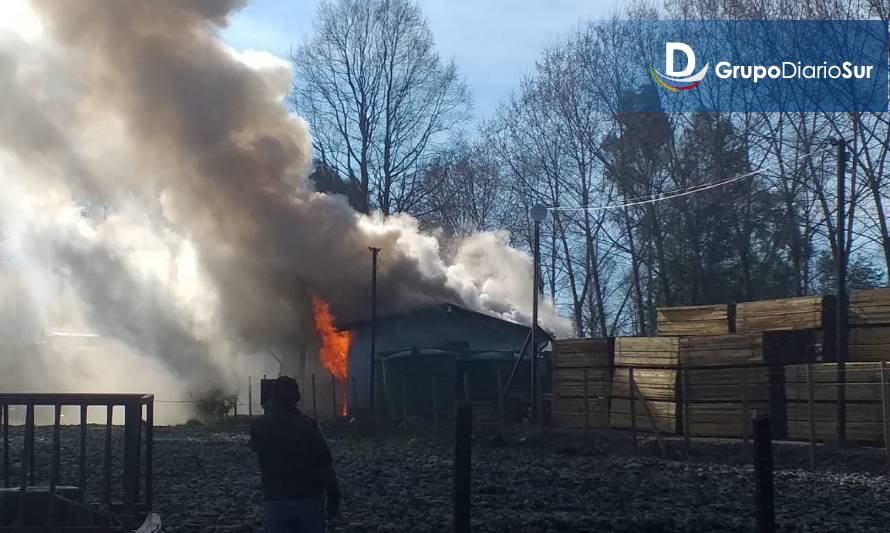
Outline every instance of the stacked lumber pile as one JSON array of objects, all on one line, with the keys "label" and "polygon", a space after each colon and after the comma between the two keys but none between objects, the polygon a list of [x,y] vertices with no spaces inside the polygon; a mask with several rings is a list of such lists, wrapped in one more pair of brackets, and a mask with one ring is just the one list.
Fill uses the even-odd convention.
[{"label": "stacked lumber pile", "polygon": [[713,336],[709,337],[689,337],[680,339],[679,361],[684,373],[685,382],[683,391],[686,395],[682,405],[682,415],[689,418],[684,424],[693,436],[738,437],[751,432],[750,424],[746,422],[755,412],[768,412],[770,403],[770,372],[764,365],[763,334],[756,333]]},{"label": "stacked lumber pile", "polygon": [[802,297],[778,299],[740,303],[736,305],[736,333],[751,333],[780,330],[820,329],[831,328],[834,323],[835,310],[833,297],[825,296],[809,296]]},{"label": "stacked lumber pile", "polygon": [[863,327],[851,328],[849,331],[847,360],[853,362],[861,362],[890,361],[890,326],[877,326],[875,327]]},{"label": "stacked lumber pile", "polygon": [[849,317],[848,321],[850,326],[863,326],[890,325],[890,288],[882,288],[853,292],[849,297]]},{"label": "stacked lumber pile", "polygon": [[727,334],[732,332],[734,328],[733,312],[735,306],[723,304],[718,305],[708,305],[661,308],[657,308],[657,322],[658,336],[691,336]]},{"label": "stacked lumber pile", "polygon": [[848,347],[847,360],[853,362],[890,361],[890,288],[883,288],[853,292],[849,298],[849,323],[851,327],[848,333]]},{"label": "stacked lumber pile", "polygon": [[[611,390],[611,367],[614,350],[614,340],[609,338],[589,338],[555,340],[551,357],[551,423],[558,427],[573,427],[582,428],[587,424],[591,427],[607,427],[609,419],[609,397]],[[587,379],[585,397],[585,374]]]},{"label": "stacked lumber pile", "polygon": [[748,334],[731,334],[702,337],[687,337],[679,339],[679,350],[680,366],[689,368],[703,367],[736,366],[758,364],[764,364],[763,334],[758,333]]},{"label": "stacked lumber pile", "polygon": [[[631,428],[635,419],[637,429],[644,431],[652,431],[656,428],[661,432],[674,434],[677,430],[677,369],[679,361],[679,339],[675,337],[623,337],[615,340],[615,369],[613,373],[612,398],[610,413],[610,426],[618,428]],[[631,370],[635,387],[632,392],[630,385]]]},{"label": "stacked lumber pile", "polygon": [[[789,439],[810,439],[810,400],[812,397],[812,424],[816,439],[838,439],[838,410],[837,395],[840,388],[836,363],[809,365],[793,365],[786,367],[787,427]],[[846,381],[846,436],[848,440],[876,442],[883,442],[883,415],[881,389],[881,363],[847,363],[845,367]],[[806,380],[809,371],[810,385]]]}]

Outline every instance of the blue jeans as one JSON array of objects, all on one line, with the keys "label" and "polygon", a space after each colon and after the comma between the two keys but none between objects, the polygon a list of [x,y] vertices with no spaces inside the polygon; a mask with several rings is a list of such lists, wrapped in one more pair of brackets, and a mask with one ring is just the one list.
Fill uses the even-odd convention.
[{"label": "blue jeans", "polygon": [[307,498],[291,500],[269,501],[264,502],[264,524],[266,533],[325,533],[324,505],[322,498]]}]

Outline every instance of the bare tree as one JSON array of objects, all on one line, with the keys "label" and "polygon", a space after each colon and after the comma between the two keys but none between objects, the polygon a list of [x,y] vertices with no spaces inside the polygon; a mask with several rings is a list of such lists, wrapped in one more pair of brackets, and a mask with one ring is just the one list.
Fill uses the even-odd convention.
[{"label": "bare tree", "polygon": [[377,207],[385,214],[414,210],[420,205],[426,192],[423,172],[445,136],[469,118],[471,97],[453,62],[443,62],[435,50],[433,36],[419,6],[407,0],[338,0],[321,4],[315,23],[315,35],[291,53],[296,77],[289,103],[310,122],[317,159],[360,186],[363,196],[360,211],[365,212]]}]

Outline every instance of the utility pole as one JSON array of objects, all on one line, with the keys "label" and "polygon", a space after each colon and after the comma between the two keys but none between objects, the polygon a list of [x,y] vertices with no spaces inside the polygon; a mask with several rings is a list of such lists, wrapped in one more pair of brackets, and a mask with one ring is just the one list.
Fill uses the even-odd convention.
[{"label": "utility pole", "polygon": [[377,247],[368,247],[372,254],[371,293],[371,317],[370,364],[370,383],[369,394],[370,400],[369,404],[371,413],[375,414],[375,375],[376,353],[377,299],[377,280],[378,256],[381,249]]},{"label": "utility pole", "polygon": [[846,240],[846,175],[847,141],[843,139],[836,139],[831,141],[837,148],[837,192],[836,255],[836,335],[836,354],[838,378],[837,408],[838,438],[842,440],[846,439],[846,382],[845,365],[847,357],[848,320],[847,275]]},{"label": "utility pole", "polygon": [[537,345],[538,313],[539,283],[540,257],[540,224],[546,218],[547,208],[539,204],[533,207],[530,214],[534,222],[533,261],[533,289],[532,312],[532,326],[530,335],[531,353],[531,421],[538,423],[541,417],[539,401],[537,358],[538,343]]}]

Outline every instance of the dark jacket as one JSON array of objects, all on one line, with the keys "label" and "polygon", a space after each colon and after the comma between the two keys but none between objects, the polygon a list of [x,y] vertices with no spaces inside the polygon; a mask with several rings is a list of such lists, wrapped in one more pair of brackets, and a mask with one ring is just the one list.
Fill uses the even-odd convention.
[{"label": "dark jacket", "polygon": [[337,482],[332,459],[326,440],[317,422],[296,409],[285,412],[267,413],[254,420],[250,429],[250,446],[258,456],[265,500],[274,501],[321,497],[325,491],[337,491]]}]

